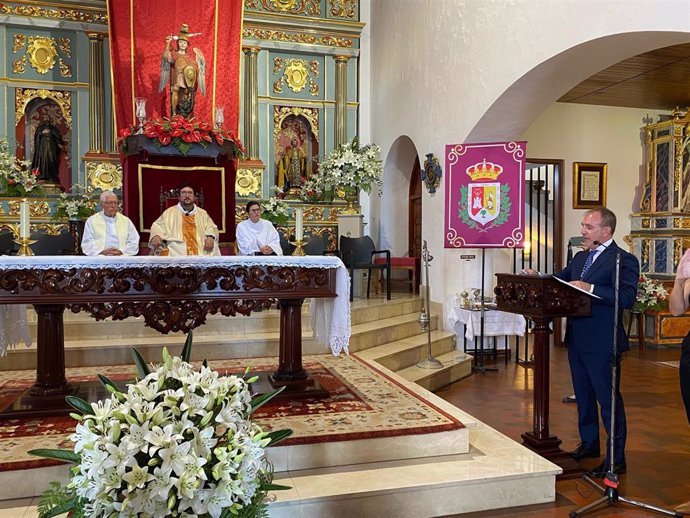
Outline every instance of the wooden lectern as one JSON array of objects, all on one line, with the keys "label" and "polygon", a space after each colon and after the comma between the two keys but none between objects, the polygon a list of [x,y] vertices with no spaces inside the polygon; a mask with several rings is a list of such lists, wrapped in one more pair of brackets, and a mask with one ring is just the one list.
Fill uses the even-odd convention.
[{"label": "wooden lectern", "polygon": [[551,331],[550,324],[553,319],[559,317],[587,316],[591,314],[591,296],[557,280],[552,275],[531,275],[497,274],[497,285],[495,290],[497,309],[502,311],[520,314],[534,321],[534,361],[533,430],[522,434],[523,444],[540,455],[563,468],[563,474],[556,478],[560,480],[580,477],[583,472],[578,463],[567,453],[560,449],[561,440],[557,436],[549,434],[549,412],[550,360],[549,337]]}]

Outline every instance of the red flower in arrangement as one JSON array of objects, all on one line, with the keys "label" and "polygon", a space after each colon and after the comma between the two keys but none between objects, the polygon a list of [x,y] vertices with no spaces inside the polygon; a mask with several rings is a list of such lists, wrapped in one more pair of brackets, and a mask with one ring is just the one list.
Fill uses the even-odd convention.
[{"label": "red flower in arrangement", "polygon": [[[217,129],[207,122],[199,122],[194,119],[186,119],[180,115],[169,118],[147,121],[140,132],[160,146],[171,145],[186,155],[195,144],[201,145],[204,149],[215,140],[221,146],[229,141],[233,146],[232,156],[235,158],[243,156],[245,151],[240,140],[236,138],[232,132],[228,134],[221,128]],[[120,129],[118,142],[123,152],[126,147],[126,138],[136,133],[135,128]]]}]

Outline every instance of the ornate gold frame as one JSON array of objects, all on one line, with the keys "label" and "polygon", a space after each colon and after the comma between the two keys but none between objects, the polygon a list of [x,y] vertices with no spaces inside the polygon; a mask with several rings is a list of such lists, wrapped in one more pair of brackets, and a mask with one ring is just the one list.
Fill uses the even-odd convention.
[{"label": "ornate gold frame", "polygon": [[607,168],[607,163],[577,162],[573,162],[573,208],[578,209],[588,209],[606,206]]},{"label": "ornate gold frame", "polygon": [[16,88],[15,107],[15,125],[19,124],[21,118],[25,116],[25,110],[30,101],[36,98],[46,99],[50,99],[56,102],[60,108],[64,119],[68,127],[72,128],[71,103],[71,92],[67,91],[50,90],[46,89],[32,89]]}]

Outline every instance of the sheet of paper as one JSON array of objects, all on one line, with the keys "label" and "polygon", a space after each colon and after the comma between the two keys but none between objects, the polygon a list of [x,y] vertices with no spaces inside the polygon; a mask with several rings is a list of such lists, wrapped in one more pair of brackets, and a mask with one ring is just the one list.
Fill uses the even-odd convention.
[{"label": "sheet of paper", "polygon": [[591,297],[602,300],[600,299],[602,298],[598,296],[593,293],[588,292],[590,291],[585,290],[573,285],[568,281],[563,280],[555,276],[552,276],[555,280],[572,288],[588,295]]}]

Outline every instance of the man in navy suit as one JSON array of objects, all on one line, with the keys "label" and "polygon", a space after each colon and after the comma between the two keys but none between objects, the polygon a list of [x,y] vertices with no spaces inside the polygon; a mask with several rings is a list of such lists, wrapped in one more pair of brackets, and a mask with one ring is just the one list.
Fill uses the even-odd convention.
[{"label": "man in navy suit", "polygon": [[[620,253],[619,308],[617,338],[617,355],[615,359],[618,371],[617,380],[620,381],[620,354],[630,348],[623,326],[622,311],[632,307],[635,302],[639,277],[639,264],[637,258],[619,248],[613,240],[616,223],[616,215],[605,207],[586,211],[581,224],[584,250],[576,254],[569,266],[554,275],[592,294],[591,316],[569,318],[566,333],[569,361],[578,410],[578,424],[581,443],[571,456],[577,459],[600,457],[599,425],[597,403],[601,410],[601,415],[606,432],[610,433],[614,320],[616,256]],[[623,400],[617,386],[616,391],[616,417],[614,441],[614,471],[619,474],[626,472],[625,447],[627,432]],[[594,477],[603,477],[608,469],[608,457],[611,453],[607,451],[607,459],[589,473]]]}]

